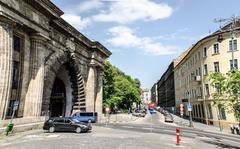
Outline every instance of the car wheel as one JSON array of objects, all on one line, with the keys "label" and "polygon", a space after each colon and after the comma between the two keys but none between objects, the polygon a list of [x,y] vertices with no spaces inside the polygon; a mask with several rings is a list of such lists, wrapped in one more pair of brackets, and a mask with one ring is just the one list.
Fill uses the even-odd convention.
[{"label": "car wheel", "polygon": [[77,127],[76,129],[76,133],[81,133],[82,131],[81,127]]},{"label": "car wheel", "polygon": [[51,126],[49,129],[49,132],[52,133],[55,131],[55,127]]},{"label": "car wheel", "polygon": [[90,118],[88,121],[88,123],[91,123],[92,122]]}]

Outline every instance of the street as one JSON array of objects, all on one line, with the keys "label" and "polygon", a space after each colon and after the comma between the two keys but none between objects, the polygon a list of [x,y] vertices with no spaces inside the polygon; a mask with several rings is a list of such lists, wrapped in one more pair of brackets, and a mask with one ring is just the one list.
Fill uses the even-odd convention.
[{"label": "street", "polygon": [[161,116],[159,113],[154,115],[148,115],[144,118],[141,118],[133,122],[126,123],[110,124],[107,125],[103,124],[94,124],[92,132],[86,133],[79,133],[81,134],[73,133],[62,132],[56,133],[47,133],[42,130],[34,130],[27,132],[20,133],[7,138],[3,138],[0,142],[0,149],[5,149],[62,149],[66,148],[71,149],[79,148],[100,149],[137,149],[160,148],[164,149],[173,148],[205,149],[206,148],[210,149],[223,148],[238,149],[240,145],[239,142],[239,138],[224,134],[212,133],[201,131],[195,129],[187,128],[181,128],[181,145],[179,146],[176,145],[176,135],[175,131],[176,127],[175,124],[171,123],[168,124],[161,121]]}]

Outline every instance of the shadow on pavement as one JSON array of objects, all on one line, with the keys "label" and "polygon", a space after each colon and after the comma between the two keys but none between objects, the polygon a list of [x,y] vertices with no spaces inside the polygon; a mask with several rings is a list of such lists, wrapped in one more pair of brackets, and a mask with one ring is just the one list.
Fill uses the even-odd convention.
[{"label": "shadow on pavement", "polygon": [[240,147],[238,146],[233,145],[229,144],[225,144],[221,142],[211,141],[207,140],[203,140],[201,141],[209,144],[217,145],[217,146],[226,149],[224,148],[229,149],[240,149]]}]

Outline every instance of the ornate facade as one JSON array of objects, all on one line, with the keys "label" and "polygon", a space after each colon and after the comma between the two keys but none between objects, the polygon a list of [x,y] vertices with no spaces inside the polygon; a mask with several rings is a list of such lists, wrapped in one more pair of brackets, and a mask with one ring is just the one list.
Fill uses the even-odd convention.
[{"label": "ornate facade", "polygon": [[17,117],[36,117],[49,115],[50,116],[69,116],[75,111],[95,111],[102,114],[102,73],[104,68],[103,61],[112,53],[98,42],[90,40],[83,35],[61,18],[64,13],[49,0],[1,0],[0,3],[0,92],[0,119],[6,119],[12,116],[14,109],[14,102],[18,106],[15,115]]}]

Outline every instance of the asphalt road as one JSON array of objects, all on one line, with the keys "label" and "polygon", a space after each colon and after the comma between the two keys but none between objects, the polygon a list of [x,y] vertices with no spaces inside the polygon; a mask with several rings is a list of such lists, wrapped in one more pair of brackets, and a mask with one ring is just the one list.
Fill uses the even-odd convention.
[{"label": "asphalt road", "polygon": [[167,124],[161,121],[159,115],[153,115],[152,117],[148,116],[131,123],[111,124],[106,125],[94,124],[92,132],[88,133],[83,133],[79,134],[73,133],[66,133],[62,132],[58,133],[44,133],[43,130],[35,130],[27,132],[17,134],[13,136],[1,139],[0,140],[0,149],[68,149],[154,149],[152,148],[165,149],[183,148],[192,149],[240,149],[239,138],[237,141],[232,135],[225,135],[216,133],[211,133],[189,128],[181,128],[181,145],[179,146],[176,145],[176,139],[175,132],[176,126],[173,124]]}]

